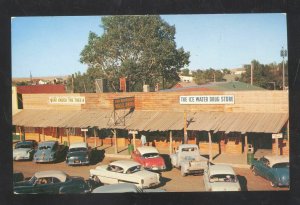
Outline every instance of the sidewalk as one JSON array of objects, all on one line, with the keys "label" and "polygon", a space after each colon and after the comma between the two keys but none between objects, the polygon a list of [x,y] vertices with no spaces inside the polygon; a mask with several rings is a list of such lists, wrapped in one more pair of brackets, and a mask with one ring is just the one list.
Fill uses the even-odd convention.
[{"label": "sidewalk", "polygon": [[[225,164],[233,166],[231,167],[244,168],[250,168],[250,165],[247,164],[247,155],[245,154],[231,154],[221,153],[223,154],[215,155],[212,162],[214,164]],[[104,145],[105,146],[101,146],[97,147],[97,149],[104,150],[106,158],[107,157],[115,158],[130,159],[131,157],[128,151],[128,147],[118,147],[118,151],[116,154],[114,146]],[[169,149],[167,148],[158,148],[158,151],[162,154],[169,154]],[[207,157],[209,156],[205,153],[200,153],[204,156]]]}]

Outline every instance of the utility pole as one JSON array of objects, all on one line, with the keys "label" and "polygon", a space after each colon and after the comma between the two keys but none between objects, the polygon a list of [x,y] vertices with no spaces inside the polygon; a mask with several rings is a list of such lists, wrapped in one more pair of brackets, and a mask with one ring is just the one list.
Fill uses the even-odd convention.
[{"label": "utility pole", "polygon": [[285,87],[285,69],[284,62],[284,58],[287,57],[287,50],[282,47],[281,51],[280,52],[281,57],[283,58],[283,63],[282,61],[283,65],[283,72],[282,70],[283,74],[282,73],[283,77],[282,75],[283,80],[282,78],[283,86],[282,84],[283,88],[284,91]]}]

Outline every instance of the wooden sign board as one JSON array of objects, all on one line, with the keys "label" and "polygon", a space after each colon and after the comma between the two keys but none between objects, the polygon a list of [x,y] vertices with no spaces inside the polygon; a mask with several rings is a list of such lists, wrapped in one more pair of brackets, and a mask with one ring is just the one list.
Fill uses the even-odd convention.
[{"label": "wooden sign board", "polygon": [[114,106],[114,110],[123,109],[127,109],[136,107],[135,106],[135,98],[133,97],[124,97],[126,98],[121,98],[115,99],[113,100]]},{"label": "wooden sign board", "polygon": [[138,131],[132,131],[132,130],[127,133],[131,134],[138,134]]},{"label": "wooden sign board", "polygon": [[272,134],[272,139],[274,139],[283,138],[283,134],[281,133],[277,133],[279,134]]}]

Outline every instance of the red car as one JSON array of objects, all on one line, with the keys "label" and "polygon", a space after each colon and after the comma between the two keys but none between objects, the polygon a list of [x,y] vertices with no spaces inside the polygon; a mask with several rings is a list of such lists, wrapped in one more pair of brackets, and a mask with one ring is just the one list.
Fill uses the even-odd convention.
[{"label": "red car", "polygon": [[132,152],[132,156],[131,154],[133,160],[139,163],[147,170],[158,171],[162,171],[166,169],[166,166],[164,160],[160,155],[158,151],[155,147],[147,146],[141,146],[143,147],[138,147],[136,151]]}]

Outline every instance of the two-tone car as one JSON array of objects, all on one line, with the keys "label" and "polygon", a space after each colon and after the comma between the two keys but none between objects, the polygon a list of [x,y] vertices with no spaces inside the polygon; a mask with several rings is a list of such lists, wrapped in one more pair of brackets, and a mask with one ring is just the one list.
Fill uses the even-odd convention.
[{"label": "two-tone car", "polygon": [[68,152],[66,158],[66,163],[69,165],[87,165],[90,163],[91,157],[91,150],[85,142],[76,142],[78,143],[74,143],[70,144]]},{"label": "two-tone car", "polygon": [[252,162],[251,169],[254,175],[258,175],[270,181],[271,186],[275,187],[280,186],[278,187],[285,186],[290,186],[289,167],[289,157],[287,156],[280,156],[268,155],[270,156],[265,156],[260,158],[259,160],[255,160]]},{"label": "two-tone car", "polygon": [[24,140],[26,141],[21,141],[16,143],[13,150],[13,160],[32,160],[34,154],[37,148],[38,144],[35,140]]},{"label": "two-tone car", "polygon": [[39,143],[38,148],[35,154],[34,153],[34,157],[33,161],[38,163],[49,162],[54,162],[60,159],[64,158],[67,151],[67,147],[63,145],[61,145],[56,141],[45,141]]},{"label": "two-tone car", "polygon": [[166,169],[166,166],[164,160],[160,155],[158,151],[155,147],[149,146],[141,146],[143,147],[138,147],[136,151],[132,152],[132,154],[131,156],[133,160],[139,163],[147,170],[158,171],[162,171]]},{"label": "two-tone car", "polygon": [[136,184],[139,188],[147,188],[154,187],[160,184],[160,174],[156,173],[145,170],[143,168],[139,163],[129,160],[118,160],[111,163],[107,165],[102,165],[90,170],[90,178],[94,180],[103,184],[113,184],[124,183],[124,182]]},{"label": "two-tone car", "polygon": [[13,192],[16,194],[56,194],[79,193],[88,193],[92,190],[86,181],[82,177],[70,176],[63,171],[55,170],[50,170],[48,171],[44,171],[36,172],[29,180],[25,181],[16,182],[14,185]]},{"label": "two-tone car", "polygon": [[238,179],[232,167],[228,165],[209,165],[207,169],[204,172],[203,179],[206,191],[241,191],[241,187]]}]

